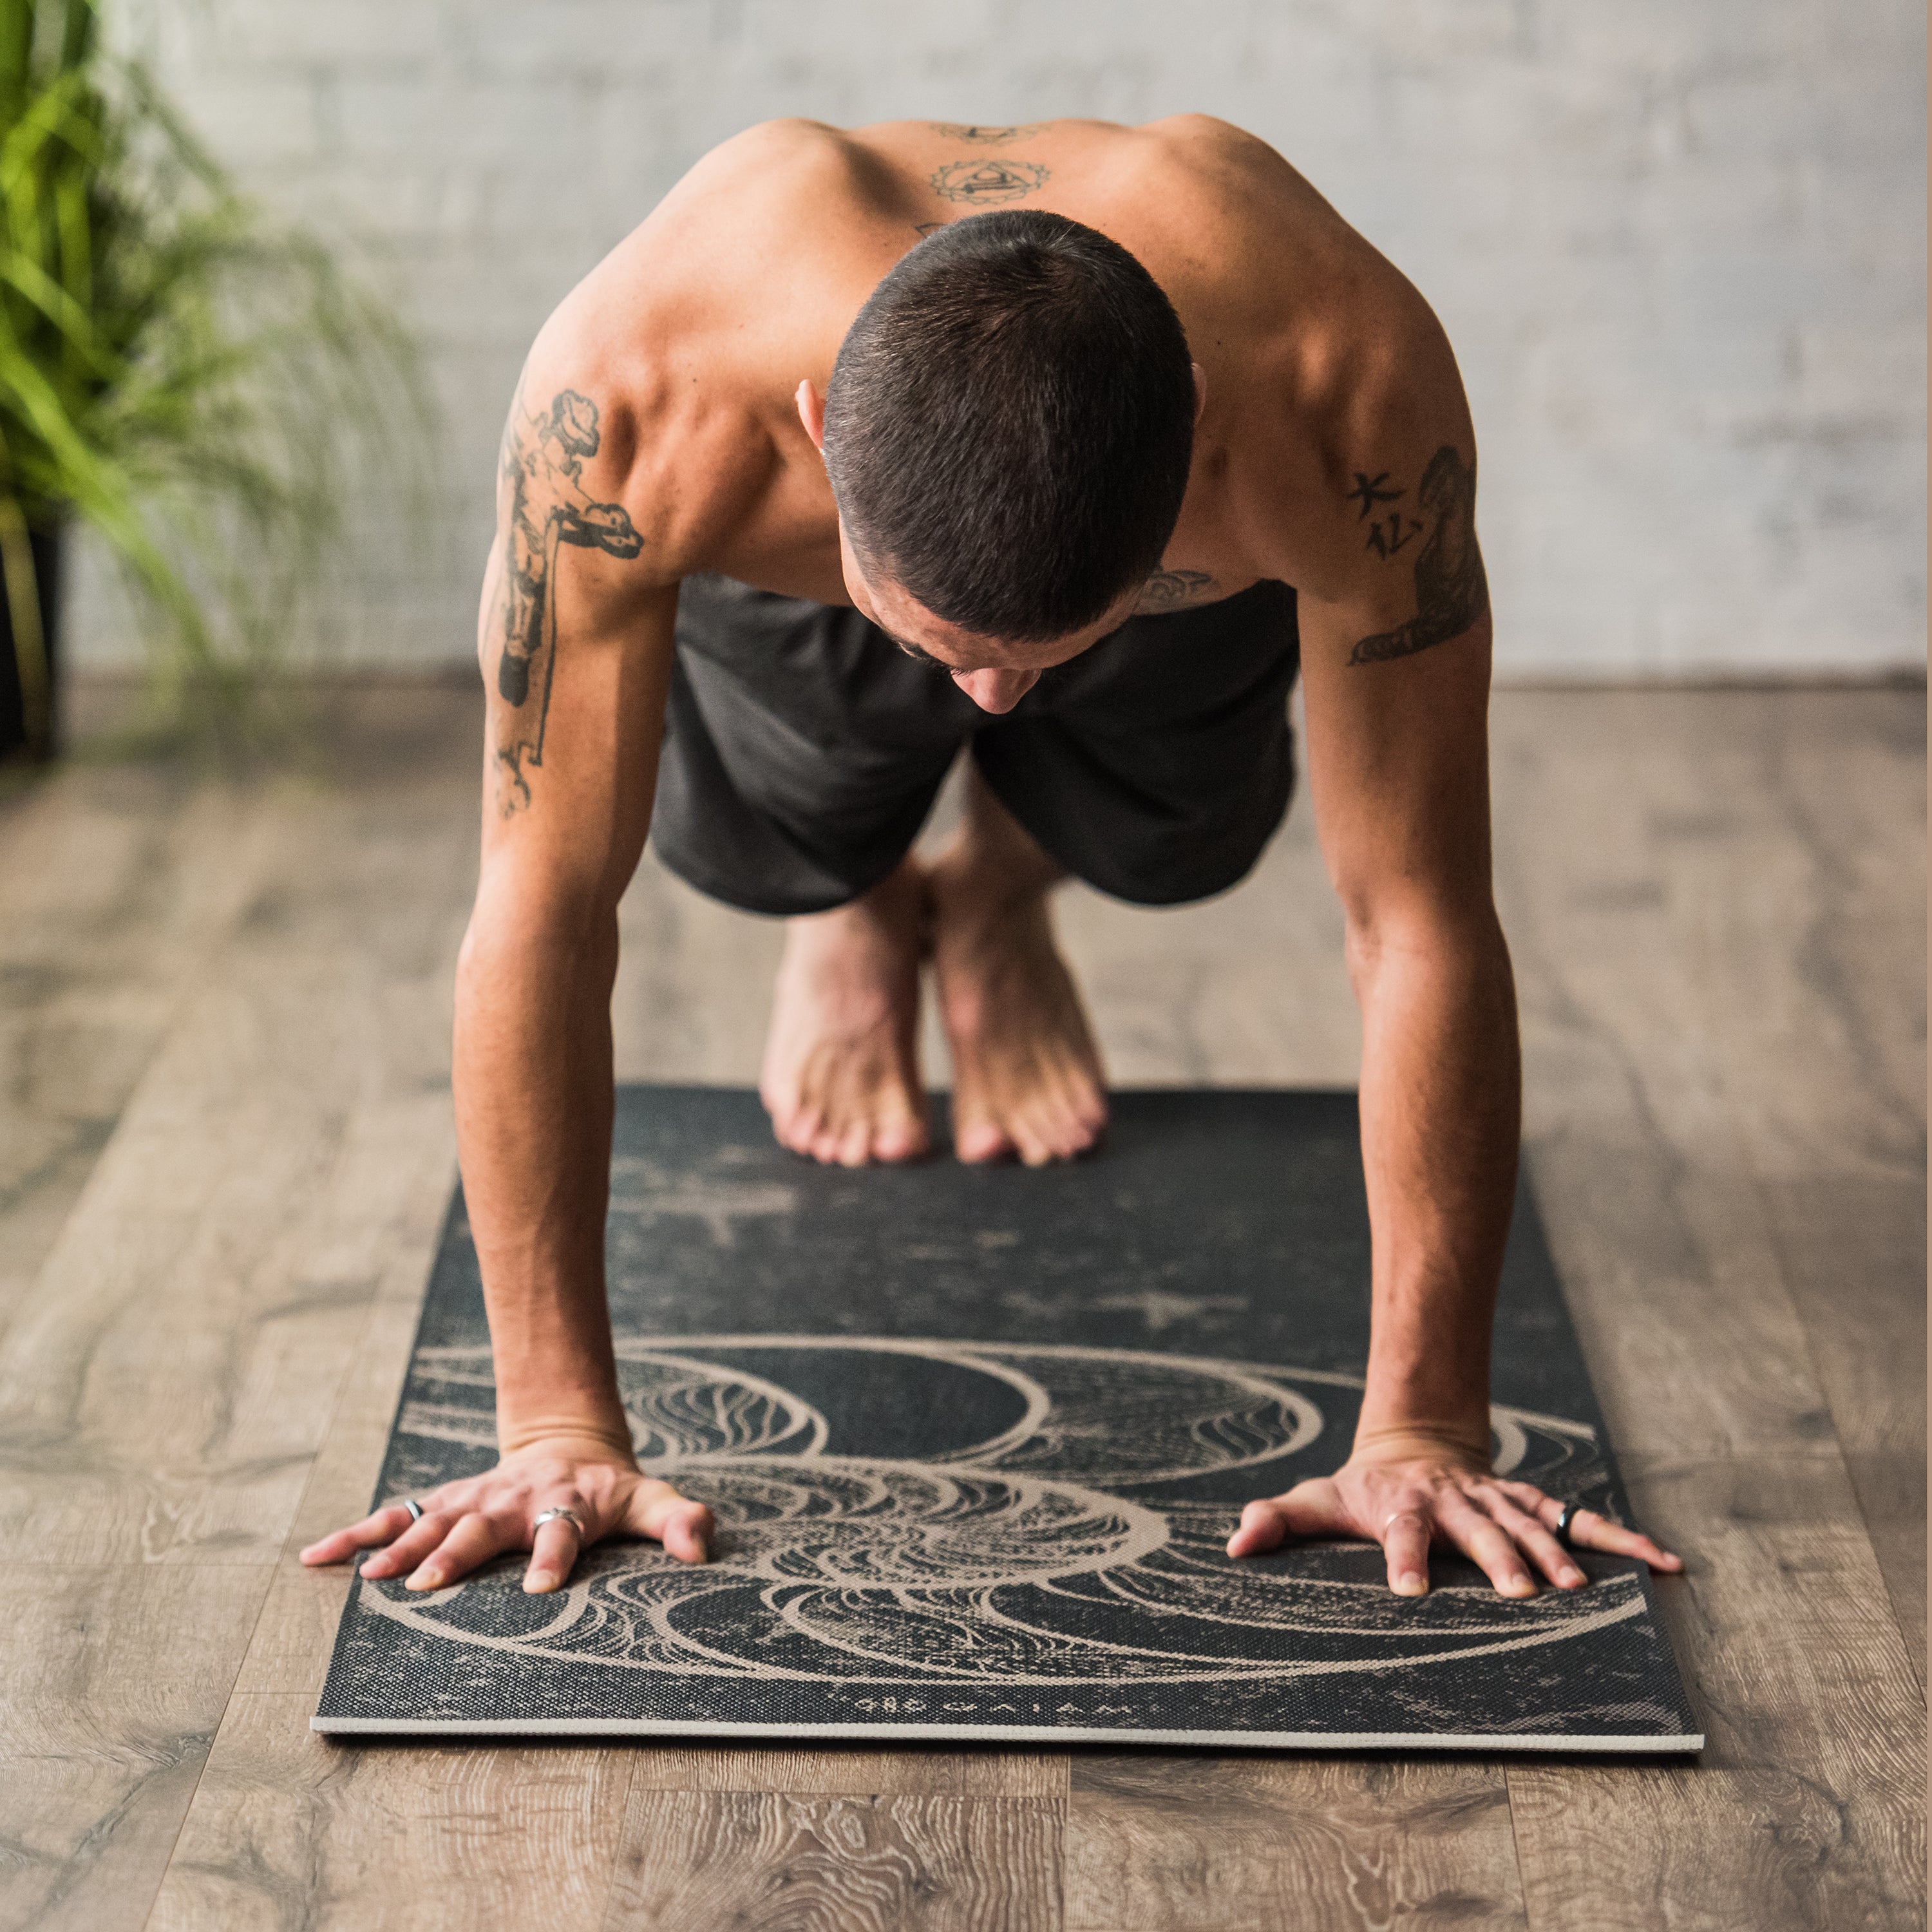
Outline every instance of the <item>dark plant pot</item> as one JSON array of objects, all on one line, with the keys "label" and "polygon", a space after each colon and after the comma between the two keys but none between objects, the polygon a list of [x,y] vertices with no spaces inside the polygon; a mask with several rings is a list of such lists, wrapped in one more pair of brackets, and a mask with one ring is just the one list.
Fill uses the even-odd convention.
[{"label": "dark plant pot", "polygon": [[58,638],[64,543],[62,530],[57,526],[32,533],[30,539],[46,666],[50,712],[46,738],[40,743],[30,743],[19,667],[14,646],[10,599],[5,593],[4,562],[0,562],[0,760],[22,756],[50,759],[59,748],[61,712]]}]

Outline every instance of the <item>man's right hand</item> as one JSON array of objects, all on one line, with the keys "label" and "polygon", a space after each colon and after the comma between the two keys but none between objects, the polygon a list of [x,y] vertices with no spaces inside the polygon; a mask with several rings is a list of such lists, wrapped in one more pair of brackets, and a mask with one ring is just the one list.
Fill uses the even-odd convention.
[{"label": "man's right hand", "polygon": [[[300,1561],[311,1566],[338,1563],[365,1549],[377,1551],[362,1565],[361,1574],[375,1580],[406,1574],[406,1588],[425,1592],[448,1586],[506,1550],[531,1550],[524,1588],[532,1594],[553,1591],[563,1586],[582,1547],[611,1535],[626,1535],[657,1540],[678,1561],[700,1564],[706,1562],[715,1522],[709,1507],[682,1497],[670,1484],[644,1474],[626,1450],[596,1436],[554,1436],[523,1445],[481,1476],[449,1482],[416,1498],[423,1514],[415,1521],[403,1502],[392,1503],[301,1551]],[[568,1509],[584,1523],[582,1538],[561,1517],[533,1528],[536,1516],[549,1509]]]}]

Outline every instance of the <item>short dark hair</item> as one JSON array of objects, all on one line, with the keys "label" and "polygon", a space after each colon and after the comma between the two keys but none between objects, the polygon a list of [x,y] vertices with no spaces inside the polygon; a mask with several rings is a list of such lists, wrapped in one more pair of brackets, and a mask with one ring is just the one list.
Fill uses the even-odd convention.
[{"label": "short dark hair", "polygon": [[884,572],[935,615],[978,636],[1016,642],[1048,641],[1095,622],[1129,587],[1156,572],[1186,493],[1196,404],[1188,344],[1172,304],[1143,266],[1114,240],[1064,216],[1039,211],[1002,211],[968,218],[936,230],[904,256],[874,290],[844,338],[825,396],[824,458],[842,520],[862,563]]}]

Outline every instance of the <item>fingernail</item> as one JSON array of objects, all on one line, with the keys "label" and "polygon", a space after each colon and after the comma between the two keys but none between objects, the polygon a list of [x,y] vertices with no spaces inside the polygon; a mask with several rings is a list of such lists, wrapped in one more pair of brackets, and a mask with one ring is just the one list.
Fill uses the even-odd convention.
[{"label": "fingernail", "polygon": [[1420,1595],[1426,1593],[1427,1586],[1426,1576],[1419,1572],[1411,1570],[1402,1574],[1397,1580],[1396,1587],[1398,1593],[1412,1595]]},{"label": "fingernail", "polygon": [[1582,1572],[1574,1567],[1562,1570],[1560,1580],[1567,1586],[1574,1587],[1582,1585],[1586,1580]]},{"label": "fingernail", "polygon": [[710,1559],[710,1547],[707,1540],[701,1537],[695,1539],[698,1553],[697,1561],[700,1564],[708,1563]]},{"label": "fingernail", "polygon": [[542,1593],[552,1589],[558,1581],[554,1572],[546,1570],[536,1570],[530,1572],[526,1580],[524,1587],[526,1593]]},{"label": "fingernail", "polygon": [[1526,1576],[1516,1576],[1508,1580],[1508,1588],[1512,1594],[1520,1597],[1534,1594],[1534,1582]]},{"label": "fingernail", "polygon": [[442,1574],[440,1570],[424,1568],[415,1572],[408,1580],[406,1587],[416,1590],[431,1590],[440,1586],[442,1580]]}]

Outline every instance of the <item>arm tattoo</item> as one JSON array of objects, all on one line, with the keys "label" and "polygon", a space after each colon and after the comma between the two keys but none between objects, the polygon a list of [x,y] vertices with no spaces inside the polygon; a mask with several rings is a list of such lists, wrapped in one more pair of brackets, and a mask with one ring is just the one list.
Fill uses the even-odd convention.
[{"label": "arm tattoo", "polygon": [[[503,440],[500,464],[511,497],[500,602],[503,640],[496,678],[500,697],[520,714],[496,748],[499,806],[506,816],[531,802],[527,772],[542,766],[556,643],[555,564],[562,545],[594,549],[625,560],[637,557],[644,542],[621,503],[594,502],[581,483],[583,461],[597,454],[601,442],[598,407],[581,394],[566,388],[554,398],[548,412],[524,410],[520,388]],[[535,714],[527,710],[536,685]]]},{"label": "arm tattoo", "polygon": [[[1348,662],[1354,666],[1406,657],[1460,637],[1488,610],[1486,580],[1474,526],[1475,467],[1463,464],[1453,446],[1444,445],[1430,460],[1416,492],[1418,504],[1435,522],[1413,557],[1418,610],[1416,617],[1394,631],[1363,638],[1354,646]],[[1397,512],[1372,523],[1366,546],[1387,560],[1421,531],[1422,524]],[[1396,502],[1406,492],[1388,489],[1388,472],[1372,478],[1358,472],[1348,499],[1361,503],[1360,523],[1385,502]]]},{"label": "arm tattoo", "polygon": [[1158,614],[1211,601],[1219,589],[1212,574],[1199,571],[1162,569],[1148,579],[1136,608],[1135,615]]},{"label": "arm tattoo", "polygon": [[989,158],[982,161],[962,160],[947,164],[931,175],[930,183],[934,192],[944,199],[976,207],[992,206],[1016,200],[1039,189],[1051,178],[1048,169],[1032,162]]},{"label": "arm tattoo", "polygon": [[1043,124],[996,126],[974,124],[928,123],[933,131],[944,138],[966,144],[1000,145],[1032,136],[1042,132]]}]

